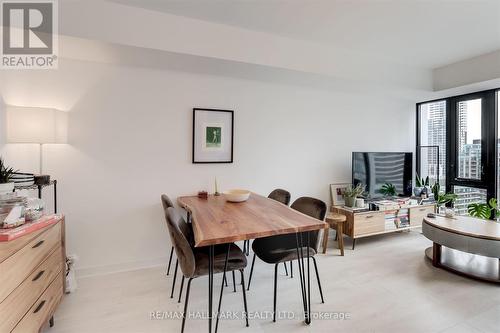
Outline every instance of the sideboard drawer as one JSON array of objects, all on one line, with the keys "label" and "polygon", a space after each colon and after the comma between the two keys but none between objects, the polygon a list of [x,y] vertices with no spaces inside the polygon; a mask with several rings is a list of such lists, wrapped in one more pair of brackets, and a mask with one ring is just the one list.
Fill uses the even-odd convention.
[{"label": "sideboard drawer", "polygon": [[63,282],[61,276],[57,276],[54,280],[41,296],[28,311],[12,332],[26,333],[27,332],[38,332],[49,314],[53,312],[63,295]]},{"label": "sideboard drawer", "polygon": [[61,246],[61,223],[57,223],[46,231],[31,241],[23,248],[15,253],[0,264],[0,302],[2,302],[15,288],[19,286],[21,277],[21,279],[29,275],[52,251],[56,247]]},{"label": "sideboard drawer", "polygon": [[414,207],[410,208],[409,213],[410,222],[410,226],[421,226],[422,224],[423,218],[429,213],[434,213],[434,208],[433,204],[428,206]]},{"label": "sideboard drawer", "polygon": [[44,261],[23,281],[21,285],[12,292],[0,305],[0,312],[4,320],[0,321],[0,332],[10,332],[23,317],[28,309],[33,305],[43,292],[56,277],[59,279],[63,276],[62,273],[63,266],[62,247],[57,247],[48,258]]},{"label": "sideboard drawer", "polygon": [[356,236],[384,231],[385,227],[384,212],[371,212],[364,214],[354,214],[354,235]]}]

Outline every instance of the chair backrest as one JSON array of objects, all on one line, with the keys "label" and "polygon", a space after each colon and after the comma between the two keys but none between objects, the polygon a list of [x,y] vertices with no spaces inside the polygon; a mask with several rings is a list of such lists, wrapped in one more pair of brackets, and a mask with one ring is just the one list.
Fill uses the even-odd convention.
[{"label": "chair backrest", "polygon": [[[189,242],[193,247],[194,245],[194,235],[191,224],[187,224],[183,219],[182,221],[183,227],[182,227],[186,232],[185,236],[186,236]],[[167,209],[171,207],[175,209],[172,201],[167,195],[163,194],[161,196],[162,205],[164,210],[165,218],[167,218]]]},{"label": "chair backrest", "polygon": [[[321,200],[309,197],[301,197],[292,202],[291,208],[309,216],[317,219],[323,221],[325,218],[327,210],[327,205]],[[319,244],[319,229],[318,231],[312,232],[309,234],[310,239],[309,246],[314,248],[317,252]],[[305,236],[307,234],[303,232],[303,241],[306,242]]]},{"label": "chair backrest", "polygon": [[[253,243],[254,250],[258,248],[262,251],[269,252],[296,248],[297,244],[297,238],[296,234],[286,234],[282,235],[279,235],[256,239]],[[324,220],[326,214],[327,208],[326,204],[322,201],[317,199],[306,197],[301,197],[294,201],[294,202],[290,207],[304,214],[320,220]],[[318,240],[319,236],[319,231],[314,231],[309,233],[309,246],[317,251],[319,244]],[[307,233],[301,233],[302,236],[303,246],[307,246]]]},{"label": "chair backrest", "polygon": [[174,205],[170,198],[165,194],[162,194],[161,197],[162,205],[166,213],[167,208],[172,207],[174,207]]},{"label": "chair backrest", "polygon": [[173,207],[168,207],[166,211],[166,216],[167,226],[179,263],[182,272],[185,277],[193,277],[195,270],[195,258],[193,249],[188,239],[189,237],[189,226]]},{"label": "chair backrest", "polygon": [[288,206],[290,202],[291,198],[291,196],[290,192],[287,191],[282,189],[275,189],[268,195],[268,199],[269,198],[282,203]]}]

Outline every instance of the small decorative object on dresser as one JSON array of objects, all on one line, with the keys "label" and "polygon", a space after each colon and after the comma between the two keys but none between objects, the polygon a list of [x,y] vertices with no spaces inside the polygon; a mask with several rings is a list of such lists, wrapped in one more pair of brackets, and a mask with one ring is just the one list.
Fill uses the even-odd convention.
[{"label": "small decorative object on dresser", "polygon": [[330,184],[331,195],[332,199],[332,205],[335,206],[341,206],[345,205],[345,200],[344,195],[346,188],[351,184],[349,183],[338,183],[336,184]]},{"label": "small decorative object on dresser", "polygon": [[193,163],[233,163],[233,147],[234,127],[233,123],[234,115],[234,111],[230,110],[193,108],[193,136],[192,159]]},{"label": "small decorative object on dresser", "polygon": [[65,277],[65,247],[64,216],[56,215],[57,220],[50,225],[11,241],[0,242],[0,332],[38,332],[48,322],[53,325],[52,317],[63,296]]},{"label": "small decorative object on dresser", "polygon": [[355,186],[354,186],[350,184],[348,185],[344,192],[344,196],[345,204],[348,207],[355,207],[356,200],[358,196],[360,196],[364,193],[365,189],[365,186],[360,183],[359,183]]}]

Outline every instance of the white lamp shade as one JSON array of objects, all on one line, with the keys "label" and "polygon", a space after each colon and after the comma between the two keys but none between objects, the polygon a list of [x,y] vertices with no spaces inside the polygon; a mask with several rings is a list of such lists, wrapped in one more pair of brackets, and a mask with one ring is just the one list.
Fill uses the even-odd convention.
[{"label": "white lamp shade", "polygon": [[6,106],[6,119],[7,143],[36,143],[40,144],[53,143],[67,143],[67,128],[68,118],[67,112],[46,108],[26,107]]}]

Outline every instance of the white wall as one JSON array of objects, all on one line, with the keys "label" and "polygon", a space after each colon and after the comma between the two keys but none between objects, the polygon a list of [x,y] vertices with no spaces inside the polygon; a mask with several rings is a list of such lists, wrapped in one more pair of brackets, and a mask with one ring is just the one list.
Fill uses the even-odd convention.
[{"label": "white wall", "polygon": [[[414,151],[414,101],[389,98],[384,93],[371,94],[345,93],[294,86],[221,77],[62,60],[57,71],[4,71],[0,73],[0,91],[7,105],[50,106],[69,111],[69,145],[46,145],[44,169],[60,182],[59,191],[60,210],[67,215],[67,253],[78,253],[81,259],[79,266],[84,274],[137,267],[165,262],[169,247],[160,201],[160,194],[165,193],[174,197],[204,189],[212,191],[213,180],[216,175],[222,189],[240,187],[266,194],[276,187],[286,188],[296,197],[304,195],[315,196],[329,202],[329,183],[350,180],[351,151]],[[191,165],[192,107],[226,108],[235,110],[234,164]],[[27,145],[6,145],[3,152],[8,162],[24,170],[37,170],[38,147]]]},{"label": "white wall", "polygon": [[434,86],[435,91],[454,88],[475,83],[483,82],[500,78],[500,49],[491,53],[485,54],[437,68],[433,70]]}]

